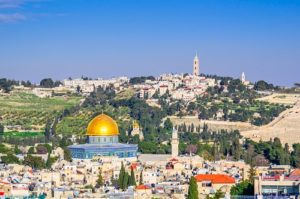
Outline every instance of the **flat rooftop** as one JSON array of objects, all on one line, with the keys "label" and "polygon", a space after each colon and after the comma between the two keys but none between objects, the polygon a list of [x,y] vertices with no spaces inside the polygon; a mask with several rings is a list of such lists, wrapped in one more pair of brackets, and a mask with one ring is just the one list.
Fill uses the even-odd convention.
[{"label": "flat rooftop", "polygon": [[157,162],[162,161],[166,161],[170,159],[171,159],[172,155],[171,157],[171,154],[141,154],[139,155],[138,156],[138,160],[140,160],[142,162],[151,162],[155,161]]}]

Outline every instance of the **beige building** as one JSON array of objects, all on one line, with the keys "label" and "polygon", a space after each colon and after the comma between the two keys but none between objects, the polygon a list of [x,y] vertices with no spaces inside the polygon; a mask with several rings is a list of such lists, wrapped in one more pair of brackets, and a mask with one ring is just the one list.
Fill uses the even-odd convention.
[{"label": "beige building", "polygon": [[230,193],[230,190],[233,185],[235,185],[235,179],[232,177],[227,175],[221,174],[200,174],[195,176],[198,186],[199,197],[201,198],[205,198],[206,196],[216,192],[217,190],[221,190],[223,193],[228,194]]},{"label": "beige building", "polygon": [[141,199],[152,198],[152,191],[150,187],[145,185],[138,185],[135,190],[136,192],[135,198],[137,199]]},{"label": "beige building", "polygon": [[60,186],[61,184],[61,177],[59,172],[58,172],[42,171],[41,174],[41,182],[46,182],[51,183],[55,186]]},{"label": "beige building", "polygon": [[254,193],[258,195],[270,195],[277,196],[288,195],[296,197],[294,196],[299,196],[300,192],[300,169],[296,169],[287,175],[285,174],[274,174],[276,173],[271,174],[272,172],[268,175],[261,175],[256,178],[254,182]]}]

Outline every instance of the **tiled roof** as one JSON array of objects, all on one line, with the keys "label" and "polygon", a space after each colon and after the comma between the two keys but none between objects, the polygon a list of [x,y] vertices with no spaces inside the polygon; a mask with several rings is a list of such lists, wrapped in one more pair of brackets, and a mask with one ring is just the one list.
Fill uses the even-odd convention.
[{"label": "tiled roof", "polygon": [[292,171],[289,176],[291,177],[300,176],[300,169],[296,169]]},{"label": "tiled roof", "polygon": [[222,174],[198,174],[200,175],[196,175],[195,177],[198,183],[199,182],[206,181],[210,181],[214,184],[225,184],[229,183],[227,184],[235,183],[235,179],[233,177]]},{"label": "tiled roof", "polygon": [[136,189],[139,190],[143,190],[150,189],[150,187],[145,185],[140,185],[136,186]]},{"label": "tiled roof", "polygon": [[178,161],[178,159],[174,158],[170,159],[171,163],[172,162]]},{"label": "tiled roof", "polygon": [[138,164],[136,163],[132,163],[131,166],[132,169],[135,170],[137,169]]}]

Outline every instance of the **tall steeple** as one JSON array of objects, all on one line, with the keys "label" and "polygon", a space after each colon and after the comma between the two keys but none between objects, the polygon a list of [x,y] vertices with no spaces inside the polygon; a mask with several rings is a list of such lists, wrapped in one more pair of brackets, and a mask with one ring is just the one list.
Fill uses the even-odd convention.
[{"label": "tall steeple", "polygon": [[172,146],[172,156],[173,158],[178,156],[179,154],[179,148],[178,150],[179,144],[178,133],[176,129],[174,128],[176,127],[173,127],[172,138],[171,144]]},{"label": "tall steeple", "polygon": [[197,54],[197,50],[196,53],[196,54],[194,58],[193,67],[193,76],[199,76],[199,71],[200,73],[199,69],[200,71],[199,64],[199,59]]},{"label": "tall steeple", "polygon": [[247,82],[246,81],[245,73],[243,71],[241,77],[241,82],[243,83]]}]

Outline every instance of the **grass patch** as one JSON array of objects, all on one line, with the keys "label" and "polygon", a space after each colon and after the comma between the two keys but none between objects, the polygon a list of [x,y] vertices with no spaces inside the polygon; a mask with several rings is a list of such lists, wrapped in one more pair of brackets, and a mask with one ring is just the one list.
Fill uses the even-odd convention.
[{"label": "grass patch", "polygon": [[44,132],[5,132],[4,131],[3,136],[8,137],[31,137],[40,136],[44,136]]}]

